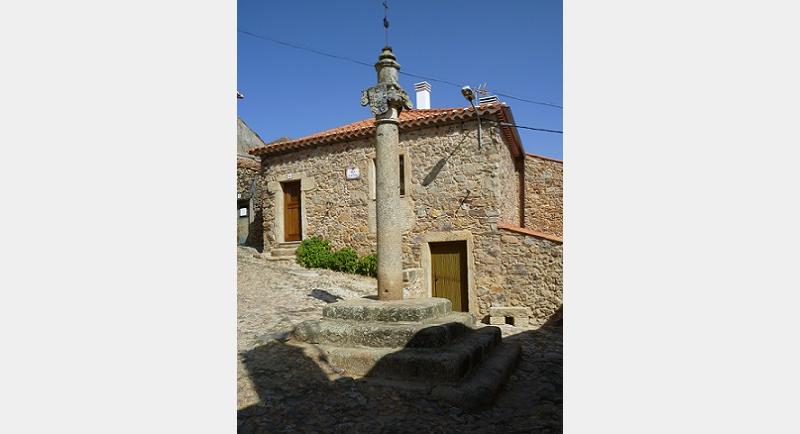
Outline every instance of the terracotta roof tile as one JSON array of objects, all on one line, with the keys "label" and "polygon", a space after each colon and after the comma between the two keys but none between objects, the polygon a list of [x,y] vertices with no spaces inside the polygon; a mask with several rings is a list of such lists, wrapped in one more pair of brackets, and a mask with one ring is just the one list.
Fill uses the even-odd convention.
[{"label": "terracotta roof tile", "polygon": [[[257,155],[262,155],[299,149],[314,145],[327,144],[364,138],[374,135],[375,118],[370,118],[296,139],[267,145],[250,150],[250,154]],[[427,109],[405,110],[400,113],[399,120],[399,127],[402,132],[449,122],[470,119],[474,117],[474,110],[470,107],[463,108]],[[513,122],[508,106],[503,103],[493,103],[478,106],[481,116],[492,114],[497,115],[506,122]],[[515,156],[522,152],[518,134],[509,127],[501,127],[508,139],[515,143]]]}]

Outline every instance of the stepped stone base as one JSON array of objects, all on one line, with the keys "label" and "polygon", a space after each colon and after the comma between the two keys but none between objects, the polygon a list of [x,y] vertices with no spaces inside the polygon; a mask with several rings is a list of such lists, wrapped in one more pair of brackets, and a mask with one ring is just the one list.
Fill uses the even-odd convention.
[{"label": "stepped stone base", "polygon": [[490,326],[477,328],[473,317],[466,313],[452,312],[451,301],[439,298],[426,298],[394,301],[381,301],[366,299],[347,300],[330,304],[323,309],[323,319],[302,322],[294,330],[293,337],[308,344],[315,344],[327,354],[329,363],[351,376],[379,380],[387,384],[403,382],[424,385],[434,397],[464,408],[473,408],[490,404],[516,365],[520,352],[519,345],[502,342],[499,328]]},{"label": "stepped stone base", "polygon": [[359,322],[350,320],[339,320],[323,319],[301,323],[294,329],[295,336],[308,343],[350,347],[379,347],[392,348],[437,347],[445,345],[454,338],[473,328],[476,321],[470,314],[452,313],[442,317],[440,322],[401,322],[389,323],[374,321]]}]

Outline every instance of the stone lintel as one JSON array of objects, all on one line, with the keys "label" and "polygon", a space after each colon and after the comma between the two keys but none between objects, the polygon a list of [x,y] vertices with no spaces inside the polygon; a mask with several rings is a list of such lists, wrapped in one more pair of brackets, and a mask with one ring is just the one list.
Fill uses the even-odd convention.
[{"label": "stone lintel", "polygon": [[382,301],[362,298],[341,301],[327,305],[323,309],[323,318],[362,321],[393,322],[417,322],[430,320],[450,314],[453,308],[450,300],[442,298],[428,298]]}]

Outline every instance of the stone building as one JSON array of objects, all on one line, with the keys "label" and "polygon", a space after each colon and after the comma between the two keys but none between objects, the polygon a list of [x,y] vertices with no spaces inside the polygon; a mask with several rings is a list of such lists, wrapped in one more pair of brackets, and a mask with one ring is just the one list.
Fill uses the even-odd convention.
[{"label": "stone building", "polygon": [[[531,324],[540,325],[560,313],[562,294],[562,162],[525,153],[515,126],[510,106],[495,101],[477,106],[481,121],[481,138],[479,147],[477,114],[473,108],[421,109],[403,110],[399,116],[400,150],[399,154],[401,206],[397,211],[402,217],[404,295],[408,298],[438,296],[452,299],[455,310],[468,311],[480,319],[486,319],[490,306],[525,307]],[[297,139],[262,146],[248,151],[261,159],[260,191],[263,220],[263,250],[274,256],[291,255],[301,240],[316,235],[328,240],[336,248],[351,246],[361,254],[375,253],[375,119],[368,119]],[[430,87],[417,85],[417,102],[424,101]]]},{"label": "stone building", "polygon": [[241,118],[237,118],[237,244],[250,246],[259,249],[263,249],[263,224],[261,208],[259,174],[261,167],[259,158],[249,154],[249,150],[265,146],[264,142]]}]

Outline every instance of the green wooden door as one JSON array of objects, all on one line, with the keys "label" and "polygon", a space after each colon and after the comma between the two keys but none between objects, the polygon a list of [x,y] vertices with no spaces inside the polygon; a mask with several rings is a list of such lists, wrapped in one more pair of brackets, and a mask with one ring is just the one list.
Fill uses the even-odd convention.
[{"label": "green wooden door", "polygon": [[431,280],[433,287],[432,296],[451,299],[454,311],[468,312],[467,268],[466,255],[466,241],[430,243],[432,276]]}]

